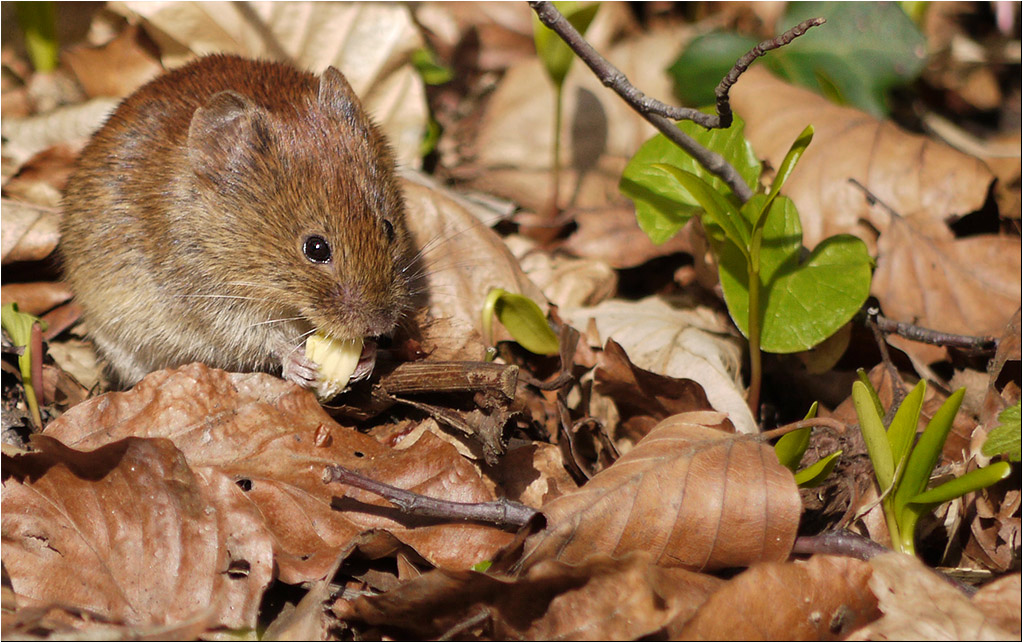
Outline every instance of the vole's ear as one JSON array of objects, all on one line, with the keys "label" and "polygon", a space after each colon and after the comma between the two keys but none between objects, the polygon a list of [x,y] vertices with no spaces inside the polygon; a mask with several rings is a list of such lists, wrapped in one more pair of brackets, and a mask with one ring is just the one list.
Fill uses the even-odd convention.
[{"label": "vole's ear", "polygon": [[215,176],[234,166],[246,158],[259,138],[257,130],[261,112],[258,106],[244,96],[234,91],[228,90],[216,94],[203,106],[194,112],[189,128],[187,150],[189,160],[195,172],[208,176]]},{"label": "vole's ear", "polygon": [[362,131],[364,135],[369,136],[373,126],[362,108],[360,100],[344,76],[334,67],[330,66],[321,74],[318,96],[318,103],[328,113],[333,115],[355,129]]}]

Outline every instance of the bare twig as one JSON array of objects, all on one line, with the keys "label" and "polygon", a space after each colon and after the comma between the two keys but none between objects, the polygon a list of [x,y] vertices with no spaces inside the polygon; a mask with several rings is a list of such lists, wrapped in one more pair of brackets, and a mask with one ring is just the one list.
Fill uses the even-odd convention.
[{"label": "bare twig", "polygon": [[981,352],[988,352],[997,350],[998,339],[994,337],[962,335],[938,331],[914,325],[909,323],[890,320],[882,316],[877,308],[872,307],[867,309],[868,318],[873,320],[880,332],[887,334],[894,334],[918,342],[934,345],[958,348],[970,351]]},{"label": "bare twig", "polygon": [[341,466],[334,465],[324,468],[323,481],[327,484],[337,482],[362,489],[383,497],[407,514],[411,515],[451,520],[483,522],[503,527],[519,528],[527,523],[538,512],[532,508],[503,498],[497,501],[476,503],[462,503],[431,498],[376,481]]},{"label": "bare twig", "polygon": [[754,60],[768,51],[787,44],[813,27],[824,23],[824,18],[814,18],[803,22],[774,39],[764,41],[740,58],[715,90],[718,114],[707,114],[691,108],[671,106],[645,95],[629,82],[626,76],[599,54],[550,2],[539,0],[530,0],[529,4],[543,24],[558,34],[561,38],[594,73],[604,85],[610,88],[670,140],[685,151],[710,172],[724,181],[743,203],[752,197],[752,192],[732,165],[717,153],[707,149],[677,128],[671,120],[690,120],[708,128],[726,128],[731,125],[732,115],[728,95],[729,90]]},{"label": "bare twig", "polygon": [[780,437],[786,434],[796,430],[812,427],[827,427],[841,434],[845,433],[847,429],[846,424],[836,419],[835,418],[809,418],[790,423],[772,430],[763,432],[757,435],[757,439],[768,440]]},{"label": "bare twig", "polygon": [[896,410],[907,395],[906,388],[897,368],[891,358],[885,338],[875,322],[877,309],[871,307],[867,312],[867,323],[873,334],[884,364],[892,381],[893,398],[892,403],[883,421],[885,426],[888,426],[894,416]]}]

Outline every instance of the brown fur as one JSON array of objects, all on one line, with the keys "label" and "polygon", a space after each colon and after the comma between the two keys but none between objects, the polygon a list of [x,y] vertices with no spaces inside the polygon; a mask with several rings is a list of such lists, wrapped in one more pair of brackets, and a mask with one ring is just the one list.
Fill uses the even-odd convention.
[{"label": "brown fur", "polygon": [[[412,262],[404,205],[394,174],[394,157],[342,75],[331,67],[319,78],[283,64],[212,55],[159,77],[126,99],[84,149],[66,193],[61,243],[66,275],[83,309],[88,330],[122,384],[132,384],[152,370],[197,361],[230,370],[275,370],[301,347],[305,334],[314,329],[339,337],[387,335],[410,306]],[[313,263],[303,253],[303,240],[313,233],[327,240],[333,252],[329,263]]]}]

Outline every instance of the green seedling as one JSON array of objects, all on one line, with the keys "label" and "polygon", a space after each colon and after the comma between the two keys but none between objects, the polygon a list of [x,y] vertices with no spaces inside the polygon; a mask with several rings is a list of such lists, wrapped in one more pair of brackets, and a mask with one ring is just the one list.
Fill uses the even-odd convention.
[{"label": "green seedling", "polygon": [[[842,450],[836,451],[822,458],[813,464],[803,469],[797,469],[809,445],[811,428],[807,427],[786,434],[776,442],[774,449],[780,463],[792,471],[796,482],[802,488],[811,488],[821,485],[837,464],[837,458],[842,455]],[[816,416],[818,403],[814,402],[804,419],[810,419]]]},{"label": "green seedling", "polygon": [[915,555],[915,530],[920,517],[930,512],[940,504],[989,486],[1011,474],[1011,465],[1007,462],[997,462],[973,471],[931,489],[926,489],[965,393],[965,388],[955,391],[936,412],[914,445],[914,440],[926,391],[926,382],[920,381],[901,403],[888,427],[884,426],[883,409],[876,392],[861,371],[861,381],[854,382],[852,396],[869,457],[873,466],[881,494],[881,505],[891,537],[893,549]]},{"label": "green seedling", "polygon": [[[824,240],[804,259],[801,224],[794,203],[779,193],[812,139],[813,127],[807,127],[796,139],[780,165],[770,189],[741,204],[725,185],[688,159],[681,167],[672,163],[683,153],[670,152],[668,162],[654,160],[664,144],[651,140],[628,164],[621,183],[622,192],[635,201],[640,225],[654,241],[665,241],[693,216],[699,216],[718,262],[719,275],[729,313],[739,330],[748,338],[751,369],[748,402],[755,413],[758,405],[761,375],[761,352],[786,353],[808,350],[838,331],[861,308],[869,293],[872,262],[864,242],[851,235],[837,235]],[[710,132],[694,138],[730,161],[753,189],[759,182],[760,168],[742,134],[743,123],[737,118],[731,129]]]},{"label": "green seedling", "polygon": [[[34,356],[32,337],[34,325],[39,324],[41,329],[45,329],[45,322],[33,315],[20,312],[16,303],[10,303],[0,308],[0,324],[10,337],[13,344],[24,349],[22,353],[18,358],[19,369],[25,391],[26,401],[36,426],[42,427],[41,415],[34,387],[42,383],[34,381],[32,364]],[[41,351],[41,346],[35,348]]]},{"label": "green seedling", "polygon": [[[563,91],[564,83],[575,57],[575,55],[556,33],[548,28],[534,15],[534,41],[537,52],[547,74],[555,88],[555,119],[553,145],[552,170],[553,193],[551,198],[552,210],[556,210],[558,206],[560,178],[560,143],[563,120]],[[555,6],[580,34],[584,34],[593,20],[599,8],[599,3],[582,5],[571,1],[554,2]]]},{"label": "green seedling", "polygon": [[482,313],[482,322],[485,339],[488,345],[493,345],[493,319],[496,317],[518,343],[532,353],[542,355],[556,355],[559,350],[558,337],[551,328],[539,306],[528,297],[500,289],[492,289],[488,294]]}]

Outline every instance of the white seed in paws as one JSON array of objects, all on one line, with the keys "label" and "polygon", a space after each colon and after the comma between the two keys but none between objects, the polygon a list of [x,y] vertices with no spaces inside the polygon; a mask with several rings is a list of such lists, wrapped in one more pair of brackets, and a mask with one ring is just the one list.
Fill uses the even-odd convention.
[{"label": "white seed in paws", "polygon": [[358,364],[363,348],[363,338],[339,339],[317,333],[307,339],[305,353],[307,358],[319,367],[319,376],[314,391],[320,399],[330,399],[345,389]]}]

